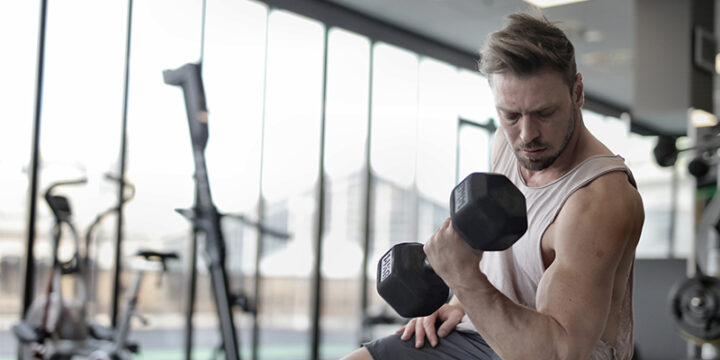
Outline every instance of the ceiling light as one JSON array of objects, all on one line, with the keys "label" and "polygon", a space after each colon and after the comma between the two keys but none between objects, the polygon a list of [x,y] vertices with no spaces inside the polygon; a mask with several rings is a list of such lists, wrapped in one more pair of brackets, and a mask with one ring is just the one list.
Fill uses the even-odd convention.
[{"label": "ceiling light", "polygon": [[709,127],[717,125],[718,121],[717,117],[713,114],[703,110],[699,109],[695,109],[691,108],[689,112],[690,122],[693,126],[697,128],[702,127]]},{"label": "ceiling light", "polygon": [[524,0],[524,1],[533,5],[540,8],[545,8],[563,5],[580,2],[584,1],[588,1],[586,0]]}]

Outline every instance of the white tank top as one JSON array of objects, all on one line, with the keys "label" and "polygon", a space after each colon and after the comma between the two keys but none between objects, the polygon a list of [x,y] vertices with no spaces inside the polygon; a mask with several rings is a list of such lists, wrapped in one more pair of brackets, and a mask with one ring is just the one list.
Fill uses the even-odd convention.
[{"label": "white tank top", "polygon": [[[552,223],[566,201],[574,192],[588,184],[598,177],[611,172],[620,171],[626,172],[632,185],[636,186],[635,181],[623,158],[619,156],[599,155],[588,158],[564,175],[551,183],[540,187],[528,187],[520,174],[517,160],[509,145],[505,142],[498,150],[497,162],[493,164],[493,171],[505,175],[519,188],[526,198],[528,221],[528,230],[510,249],[499,252],[484,252],[480,265],[481,269],[495,287],[510,299],[522,305],[536,309],[536,297],[538,285],[545,270],[541,252],[541,238],[548,227]],[[631,272],[620,318],[618,336],[614,347],[601,341],[596,346],[590,358],[594,360],[607,359],[630,359],[633,351],[632,316],[632,274]],[[461,331],[476,331],[467,314],[456,328]]]}]

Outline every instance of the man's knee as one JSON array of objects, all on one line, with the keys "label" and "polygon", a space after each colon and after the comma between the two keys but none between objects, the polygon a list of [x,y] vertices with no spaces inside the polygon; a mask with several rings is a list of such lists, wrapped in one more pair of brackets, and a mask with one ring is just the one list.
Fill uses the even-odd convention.
[{"label": "man's knee", "polygon": [[340,360],[371,360],[373,359],[369,351],[363,346],[344,357]]}]

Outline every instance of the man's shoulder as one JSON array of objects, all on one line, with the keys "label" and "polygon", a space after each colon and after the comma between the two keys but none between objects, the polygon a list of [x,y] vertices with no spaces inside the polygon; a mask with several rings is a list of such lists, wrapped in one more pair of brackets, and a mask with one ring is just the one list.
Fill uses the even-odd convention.
[{"label": "man's shoulder", "polygon": [[638,241],[644,220],[644,213],[641,199],[638,192],[628,181],[626,174],[618,171],[602,175],[586,186],[580,189],[570,196],[556,218],[553,225],[555,229],[553,239],[547,244],[559,254],[574,256],[584,259],[589,248],[596,248],[612,258],[620,258],[625,251],[634,249]]},{"label": "man's shoulder", "polygon": [[[573,217],[580,216],[588,216],[594,221],[612,220],[630,225],[639,221],[642,222],[644,218],[642,199],[638,191],[632,183],[629,173],[620,170],[607,173],[599,176],[585,186],[579,189],[568,198],[563,210],[560,215]],[[598,215],[605,219],[597,219]]]}]

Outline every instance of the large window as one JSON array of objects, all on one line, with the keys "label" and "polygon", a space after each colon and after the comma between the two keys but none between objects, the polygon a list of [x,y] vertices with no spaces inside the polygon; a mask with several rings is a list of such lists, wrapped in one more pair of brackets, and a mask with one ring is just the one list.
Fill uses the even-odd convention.
[{"label": "large window", "polygon": [[322,269],[324,279],[321,316],[322,336],[321,357],[326,358],[338,358],[357,347],[356,333],[360,326],[358,312],[361,308],[360,280],[362,264],[365,188],[365,173],[367,145],[370,74],[370,43],[368,39],[341,29],[330,29],[328,40],[328,52],[325,142],[325,208]]},{"label": "large window", "polygon": [[[267,7],[259,3],[247,1],[208,1],[203,64],[203,76],[209,112],[209,138],[206,153],[210,184],[214,201],[220,212],[241,217],[227,216],[221,221],[227,252],[226,265],[229,281],[229,290],[236,295],[241,295],[252,301],[255,297],[256,260],[258,237],[257,228],[245,220],[258,221],[257,210],[260,193],[263,121],[265,90],[266,34],[268,12]],[[208,296],[211,290],[205,270],[204,256],[199,256],[199,270],[202,277],[197,290],[203,306],[196,311],[195,350],[196,357],[202,357],[221,342],[212,296]],[[244,359],[251,357],[252,330],[255,319],[248,313],[237,308],[233,315]],[[186,131],[187,122],[184,117],[178,119],[180,128]],[[190,154],[186,153],[186,159],[190,161]],[[190,142],[185,134],[183,140]]]},{"label": "large window", "polygon": [[[371,307],[390,311],[374,290],[377,259],[396,242],[425,241],[449,214],[448,199],[452,186],[471,172],[489,170],[495,112],[492,95],[486,79],[475,71],[467,70],[379,41],[253,1],[207,1],[204,44],[202,0],[134,1],[129,85],[127,163],[126,179],[136,186],[136,197],[125,207],[121,291],[128,287],[135,264],[131,254],[141,248],[177,251],[180,255],[159,287],[152,273],[141,288],[139,310],[149,321],[149,325],[134,324],[133,335],[147,358],[181,358],[192,233],[190,222],[173,210],[194,206],[194,165],[182,90],[165,84],[161,72],[203,59],[202,71],[209,113],[209,135],[206,158],[213,199],[220,212],[242,216],[223,218],[222,225],[227,247],[227,268],[231,291],[259,301],[257,318],[237,308],[234,314],[243,356],[249,359],[254,325],[258,324],[260,359],[309,359],[313,325],[313,271],[320,267],[322,289],[320,301],[320,358],[335,359],[359,345],[364,287]],[[40,144],[40,193],[53,182],[84,177],[88,183],[60,189],[70,200],[81,232],[97,213],[116,205],[117,185],[103,176],[119,172],[127,1],[98,4],[91,0],[50,1]],[[0,98],[7,100],[5,121],[0,121],[0,246],[0,359],[14,358],[16,341],[8,330],[19,318],[28,208],[28,184],[34,103],[38,2],[9,2],[0,5],[0,30],[13,36],[0,37],[5,56],[0,59]],[[657,167],[650,153],[656,139],[630,134],[625,120],[583,111],[587,127],[614,152],[625,157],[634,174],[645,203],[646,223],[637,254],[641,257],[687,256],[693,229],[694,184],[685,171],[687,159],[681,158],[675,170]],[[91,245],[92,279],[89,313],[97,321],[109,325],[116,217],[105,219]],[[197,295],[194,317],[194,357],[207,357],[221,343],[205,257],[197,257]],[[41,292],[50,262],[48,206],[38,197],[35,292]],[[289,234],[289,239],[259,233],[254,223]],[[325,197],[323,227],[318,230],[320,190]],[[316,242],[322,242],[322,263],[316,263]],[[376,337],[396,330],[374,327]],[[205,244],[200,237],[197,250],[202,254]],[[370,254],[362,253],[367,240]]]},{"label": "large window", "polygon": [[[408,51],[379,42],[374,48],[373,67],[373,92],[371,116],[371,149],[370,162],[373,178],[371,220],[372,224],[370,266],[367,270],[370,279],[375,279],[377,261],[393,244],[417,240],[417,208],[418,197],[415,189],[416,145],[418,90],[418,56]],[[375,292],[371,291],[374,303],[382,306],[383,302]]]},{"label": "large window", "polygon": [[324,27],[320,23],[283,11],[270,12],[268,31],[267,94],[265,109],[265,129],[262,186],[266,204],[264,216],[269,223],[292,234],[289,241],[266,239],[259,271],[263,277],[260,310],[263,330],[297,334],[289,338],[272,335],[260,337],[261,344],[268,348],[288,350],[287,358],[305,358],[309,357],[311,293],[310,276],[314,258],[313,245],[315,241],[317,182],[320,148],[323,74]]},{"label": "large window", "polygon": [[4,53],[0,59],[0,97],[5,105],[5,113],[0,121],[0,155],[0,202],[0,358],[15,356],[16,341],[7,331],[11,324],[19,320],[21,307],[22,282],[21,265],[24,253],[27,227],[26,220],[28,213],[28,192],[34,97],[35,61],[37,48],[38,10],[37,2],[28,3],[25,7],[9,2],[1,2],[0,7],[0,31],[4,34],[21,34],[17,36],[0,36],[0,46]]}]

